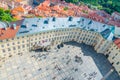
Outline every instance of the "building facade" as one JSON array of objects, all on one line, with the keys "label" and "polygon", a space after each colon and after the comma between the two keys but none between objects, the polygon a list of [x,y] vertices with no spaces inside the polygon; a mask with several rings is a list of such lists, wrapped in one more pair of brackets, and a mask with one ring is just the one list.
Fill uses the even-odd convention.
[{"label": "building facade", "polygon": [[[54,18],[29,18],[24,20],[15,36],[11,38],[7,38],[0,40],[0,59],[1,63],[5,59],[10,57],[21,53],[30,51],[34,49],[39,46],[42,47],[51,46],[51,48],[53,44],[59,44],[65,42],[71,41],[75,41],[79,43],[85,43],[85,44],[93,46],[97,53],[101,53],[105,55],[108,55],[108,59],[120,76],[120,48],[114,44],[113,40],[114,36],[114,27],[109,25],[103,24],[89,19],[81,17],[77,18],[70,17],[66,18],[58,18],[52,17]],[[46,44],[47,43],[49,44]]]}]

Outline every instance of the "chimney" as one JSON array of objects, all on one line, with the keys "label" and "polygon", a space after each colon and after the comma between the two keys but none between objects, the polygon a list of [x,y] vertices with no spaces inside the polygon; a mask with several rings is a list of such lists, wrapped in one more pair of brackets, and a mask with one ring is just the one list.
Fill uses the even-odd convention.
[{"label": "chimney", "polygon": [[16,24],[13,24],[13,28],[15,31],[16,27]]},{"label": "chimney", "polygon": [[28,26],[29,28],[28,23],[27,21],[25,25],[27,29]]},{"label": "chimney", "polygon": [[7,27],[5,27],[4,30],[7,30]]}]

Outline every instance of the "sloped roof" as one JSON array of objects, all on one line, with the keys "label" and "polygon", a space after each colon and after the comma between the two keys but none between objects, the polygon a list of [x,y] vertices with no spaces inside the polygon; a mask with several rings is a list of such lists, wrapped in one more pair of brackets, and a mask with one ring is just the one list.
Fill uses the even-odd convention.
[{"label": "sloped roof", "polygon": [[16,29],[13,29],[13,27],[8,27],[6,30],[1,28],[0,31],[0,40],[2,40],[15,37],[17,32],[19,28],[19,26],[16,26]]},{"label": "sloped roof", "polygon": [[21,6],[19,6],[17,7],[13,9],[11,10],[13,11],[11,11],[13,15],[15,11],[20,12],[24,12],[25,11],[23,7]]},{"label": "sloped roof", "polygon": [[101,34],[105,39],[109,40],[113,40],[115,29],[115,27],[110,27],[112,28],[108,28],[101,32]]},{"label": "sloped roof", "polygon": [[[49,30],[54,30],[64,28],[78,28],[91,31],[97,32],[101,34],[104,38],[111,41],[112,39],[113,41],[115,28],[116,27],[112,26],[98,22],[87,18],[81,17],[73,17],[61,18],[50,17],[46,18],[26,18],[20,22],[19,26],[20,25],[21,25],[20,29],[18,26],[17,29],[13,30],[13,28],[9,27],[6,26],[8,25],[0,25],[3,27],[1,27],[1,33],[0,34],[2,34],[4,33],[4,36],[8,36],[6,37],[2,37],[3,35],[1,37],[0,39],[4,39],[14,37],[15,35],[19,37],[20,36],[28,35],[38,33]],[[2,29],[3,28],[8,28],[5,30],[6,29]],[[17,23],[15,24],[18,24],[19,22]],[[12,36],[9,35],[11,34]]]},{"label": "sloped roof", "polygon": [[4,28],[8,27],[7,23],[0,21],[0,28]]},{"label": "sloped roof", "polygon": [[[22,36],[31,34],[38,33],[44,31],[56,29],[63,28],[79,28],[87,30],[89,30],[101,33],[102,32],[104,32],[107,33],[102,36],[104,37],[105,35],[105,39],[112,40],[113,36],[110,35],[113,35],[109,33],[113,33],[114,36],[113,28],[115,27],[108,25],[98,22],[94,21],[93,20],[82,17],[71,17],[73,19],[70,21],[69,20],[70,17],[65,18],[55,18],[55,21],[53,21],[53,18],[28,18],[24,19],[23,23],[22,23],[21,27],[18,32],[17,35],[18,36]],[[104,31],[108,29],[109,30],[108,32]]]}]

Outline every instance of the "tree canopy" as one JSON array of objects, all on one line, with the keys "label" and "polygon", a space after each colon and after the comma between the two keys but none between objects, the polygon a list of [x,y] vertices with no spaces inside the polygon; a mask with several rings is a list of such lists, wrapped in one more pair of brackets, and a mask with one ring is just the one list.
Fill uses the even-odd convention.
[{"label": "tree canopy", "polygon": [[98,9],[103,10],[110,14],[113,12],[118,11],[116,12],[120,12],[120,0],[66,0],[66,2],[71,2],[76,4],[76,3],[80,2],[84,2],[84,4],[92,5],[97,7]]},{"label": "tree canopy", "polygon": [[6,21],[11,22],[9,21],[14,21],[16,19],[13,19],[10,13],[10,10],[5,10],[2,8],[0,8],[0,20],[2,21]]}]

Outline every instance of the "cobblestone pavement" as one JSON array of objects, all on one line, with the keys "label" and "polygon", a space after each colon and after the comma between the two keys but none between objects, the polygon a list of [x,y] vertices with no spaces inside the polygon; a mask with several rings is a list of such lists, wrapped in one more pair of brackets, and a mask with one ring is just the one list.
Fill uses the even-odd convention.
[{"label": "cobblestone pavement", "polygon": [[[103,76],[101,75],[104,75],[110,70],[111,66],[110,64],[103,55],[99,54],[96,54],[94,50],[89,46],[88,46],[81,44],[74,43],[68,42],[70,43],[66,43],[63,47],[59,49],[55,48],[48,52],[32,52],[21,54],[19,54],[6,60],[4,64],[0,67],[0,80],[100,80]],[[108,80],[120,80],[116,72],[113,72]],[[101,60],[100,62],[98,61],[102,59],[101,58],[99,59],[98,57],[102,57],[103,63]],[[101,56],[96,56],[99,55]],[[96,59],[98,58],[98,60]],[[71,44],[73,45],[70,45]],[[103,71],[104,70],[106,71]]]},{"label": "cobblestone pavement", "polygon": [[[97,53],[96,52],[92,46],[87,45],[83,44],[79,44],[75,42],[68,42],[65,44],[70,45],[76,46],[81,48],[82,52],[82,54],[83,52],[85,56],[89,56],[92,57],[92,58],[94,61],[99,70],[103,76],[112,68],[112,66],[105,56],[103,54]],[[115,71],[105,80],[120,80],[120,76],[118,75],[116,71]]]}]

